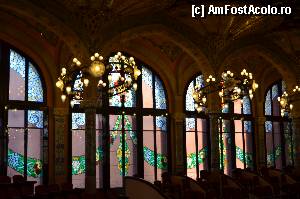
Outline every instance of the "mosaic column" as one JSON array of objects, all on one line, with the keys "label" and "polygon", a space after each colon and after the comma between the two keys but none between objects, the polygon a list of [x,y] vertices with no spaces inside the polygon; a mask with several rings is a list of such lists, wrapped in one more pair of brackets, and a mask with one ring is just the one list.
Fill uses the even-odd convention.
[{"label": "mosaic column", "polygon": [[56,183],[63,182],[67,181],[67,165],[65,155],[65,130],[67,129],[68,119],[68,114],[69,112],[67,108],[54,108],[53,112],[54,118],[55,132],[54,136],[55,142],[55,165],[54,163],[55,179]]},{"label": "mosaic column", "polygon": [[95,127],[96,121],[96,109],[99,105],[99,101],[98,103],[97,100],[84,100],[79,106],[85,110],[85,121],[86,125],[85,130],[85,166],[86,171],[85,172],[85,190],[87,194],[92,194],[92,195],[96,193],[96,125]]},{"label": "mosaic column", "polygon": [[293,103],[294,108],[292,112],[292,121],[293,129],[292,127],[293,133],[294,140],[293,143],[295,146],[293,147],[294,153],[294,166],[300,168],[300,97],[298,96],[296,96]]},{"label": "mosaic column", "polygon": [[219,138],[218,121],[218,115],[214,114],[210,114],[209,118],[210,120],[210,131],[211,149],[211,169],[214,170],[219,170],[220,168],[220,157],[219,142]]},{"label": "mosaic column", "polygon": [[175,134],[174,139],[175,137],[173,148],[172,146],[172,151],[175,151],[175,164],[174,173],[177,174],[181,174],[185,173],[184,167],[185,163],[184,160],[185,162],[184,156],[185,150],[183,146],[185,146],[184,142],[183,144],[184,138],[184,125],[185,115],[182,113],[175,113],[173,116],[172,121],[173,119],[173,127]]},{"label": "mosaic column", "polygon": [[265,152],[265,124],[266,118],[264,117],[257,117],[255,118],[256,128],[255,126],[256,132],[255,140],[256,146],[256,156],[257,166],[258,168],[263,167],[266,165]]}]

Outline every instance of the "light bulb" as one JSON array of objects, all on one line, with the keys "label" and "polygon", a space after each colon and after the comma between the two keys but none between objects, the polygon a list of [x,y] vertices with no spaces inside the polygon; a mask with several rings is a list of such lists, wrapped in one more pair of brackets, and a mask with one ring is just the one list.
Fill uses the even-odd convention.
[{"label": "light bulb", "polygon": [[212,78],[212,80],[214,83],[216,79],[214,78]]},{"label": "light bulb", "polygon": [[95,53],[94,55],[95,57],[99,57],[99,53]]},{"label": "light bulb", "polygon": [[67,86],[66,89],[67,94],[70,94],[71,92],[71,87],[69,86]]},{"label": "light bulb", "polygon": [[65,102],[66,98],[66,95],[62,94],[64,95],[61,95],[61,98],[62,102]]},{"label": "light bulb", "polygon": [[72,99],[70,102],[71,107],[73,108],[75,103],[74,99],[73,101]]},{"label": "light bulb", "polygon": [[89,83],[89,79],[84,79],[84,85],[87,87]]},{"label": "light bulb", "polygon": [[95,56],[91,56],[91,61],[94,61],[95,60]]},{"label": "light bulb", "polygon": [[281,98],[279,97],[277,99],[279,103],[281,100]]},{"label": "light bulb", "polygon": [[203,96],[202,101],[205,105],[207,99],[204,97]]},{"label": "light bulb", "polygon": [[108,78],[109,83],[112,79],[112,75],[109,74],[108,77]]},{"label": "light bulb", "polygon": [[134,59],[135,58],[131,57],[129,59],[130,62],[134,61]]},{"label": "light bulb", "polygon": [[103,80],[99,80],[99,82],[98,83],[102,85],[103,84]]},{"label": "light bulb", "polygon": [[290,108],[292,111],[293,108],[293,104],[290,104]]},{"label": "light bulb", "polygon": [[122,55],[121,52],[118,52],[117,55],[120,56]]},{"label": "light bulb", "polygon": [[61,73],[62,75],[66,75],[67,70],[65,69],[67,68],[62,68],[61,70],[62,72]]},{"label": "light bulb", "polygon": [[102,87],[106,87],[106,83],[101,84],[104,86]]},{"label": "light bulb", "polygon": [[102,60],[103,60],[103,56],[100,56],[99,59]]},{"label": "light bulb", "polygon": [[131,84],[132,80],[130,76],[127,80],[128,83]]},{"label": "light bulb", "polygon": [[133,86],[133,87],[136,92],[137,88],[137,83],[134,83]]},{"label": "light bulb", "polygon": [[56,83],[56,87],[60,88],[61,90],[63,88],[63,84],[64,85],[62,80],[58,80]]},{"label": "light bulb", "polygon": [[252,101],[253,95],[254,94],[250,94],[249,96]]},{"label": "light bulb", "polygon": [[73,58],[73,62],[76,63],[78,61],[77,58]]},{"label": "light bulb", "polygon": [[78,60],[76,63],[77,66],[80,66],[81,64],[80,60],[79,62]]},{"label": "light bulb", "polygon": [[197,110],[197,112],[201,112],[202,108],[200,107],[198,107]]}]

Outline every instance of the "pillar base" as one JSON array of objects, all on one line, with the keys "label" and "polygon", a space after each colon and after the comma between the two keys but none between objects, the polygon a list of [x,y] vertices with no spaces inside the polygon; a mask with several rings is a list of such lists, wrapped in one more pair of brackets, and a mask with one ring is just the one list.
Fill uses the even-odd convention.
[{"label": "pillar base", "polygon": [[85,179],[85,194],[94,195],[96,194],[96,176],[86,176]]}]

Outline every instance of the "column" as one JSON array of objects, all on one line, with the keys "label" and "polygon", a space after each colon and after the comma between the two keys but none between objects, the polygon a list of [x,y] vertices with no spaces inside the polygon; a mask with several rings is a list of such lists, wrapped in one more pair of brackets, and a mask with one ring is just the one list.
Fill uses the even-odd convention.
[{"label": "column", "polygon": [[219,136],[219,130],[218,125],[219,127],[218,120],[218,115],[216,114],[211,114],[209,115],[210,129],[210,138],[211,144],[210,148],[211,154],[211,169],[214,170],[219,170],[220,168],[220,158],[219,141],[220,143]]},{"label": "column", "polygon": [[85,175],[85,189],[86,193],[92,195],[96,194],[96,128],[95,124],[96,120],[96,110],[100,103],[96,100],[83,100],[85,101],[81,102],[80,107],[84,109],[85,111],[85,119],[86,125],[85,130],[86,128],[85,135],[85,158],[86,156],[85,163],[86,168]]},{"label": "column", "polygon": [[182,113],[174,113],[172,118],[172,122],[173,130],[175,136],[174,137],[172,148],[172,153],[174,150],[175,157],[173,156],[175,161],[174,174],[181,174],[185,173],[185,167],[184,169],[185,161],[184,156],[185,152],[185,148],[182,146],[185,146],[184,140],[184,135],[185,129],[184,131],[185,126],[184,125],[185,115]]},{"label": "column", "polygon": [[255,120],[256,125],[255,128],[255,144],[256,156],[257,168],[260,168],[266,166],[265,149],[265,121],[266,121],[265,117],[256,117]]},{"label": "column", "polygon": [[55,128],[54,132],[55,146],[55,153],[54,151],[55,157],[54,171],[55,173],[55,182],[58,183],[62,183],[67,181],[67,163],[68,165],[67,156],[67,151],[65,145],[67,138],[65,140],[65,135],[68,136],[67,133],[68,125],[68,114],[69,112],[67,108],[54,108],[53,110],[54,120],[54,124]]},{"label": "column", "polygon": [[294,102],[292,103],[294,107],[292,113],[292,121],[293,129],[292,127],[294,140],[293,144],[296,145],[292,148],[294,148],[294,166],[298,168],[300,168],[300,98],[299,96],[295,96]]}]

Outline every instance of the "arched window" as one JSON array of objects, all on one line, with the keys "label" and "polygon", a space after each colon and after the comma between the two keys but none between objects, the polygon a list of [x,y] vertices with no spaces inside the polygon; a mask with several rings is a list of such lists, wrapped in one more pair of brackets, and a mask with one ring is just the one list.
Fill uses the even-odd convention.
[{"label": "arched window", "polygon": [[208,153],[209,149],[209,132],[207,131],[208,121],[206,116],[202,113],[197,113],[194,106],[193,89],[195,85],[200,85],[204,86],[203,76],[199,75],[194,79],[190,82],[187,88],[185,96],[185,106],[186,118],[185,122],[186,146],[186,163],[187,175],[195,179],[199,177],[201,170],[208,169],[209,165],[209,157]]},{"label": "arched window", "polygon": [[251,106],[251,102],[249,97],[243,97],[243,100],[239,99],[233,102],[226,104],[222,105],[222,124],[219,129],[220,135],[220,166],[223,171],[227,174],[231,174],[231,171],[236,168],[254,168],[254,147],[253,122]]},{"label": "arched window", "polygon": [[280,108],[279,102],[278,102],[277,98],[281,96],[286,89],[284,81],[279,81],[270,86],[266,93],[264,106],[265,108],[265,115],[266,119],[265,126],[265,150],[267,166],[272,166],[280,169],[288,165],[293,165],[294,158],[293,157],[293,140],[292,133],[291,122],[288,116],[281,117]]},{"label": "arched window", "polygon": [[[45,96],[46,90],[41,76],[37,66],[32,60],[23,54],[4,43],[1,43],[1,59],[0,66],[2,81],[1,97],[2,96],[0,104],[4,105],[5,114],[0,116],[0,126],[2,135],[9,145],[4,145],[0,146],[2,150],[7,151],[7,168],[5,173],[9,176],[22,175],[29,180],[33,180],[41,184],[44,176],[46,180],[47,170],[43,170],[47,168],[47,162],[48,146],[47,142],[48,138],[47,120]],[[7,126],[7,137],[5,131],[5,126]]]},{"label": "arched window", "polygon": [[[96,124],[97,134],[97,171],[98,187],[107,186],[107,182],[112,187],[123,187],[123,176],[128,176],[137,175],[151,182],[161,179],[161,173],[168,170],[168,113],[167,109],[168,107],[167,98],[163,83],[159,77],[143,63],[136,61],[142,72],[137,91],[131,90],[127,91],[124,95],[116,95],[104,101],[103,107],[98,111]],[[84,113],[74,106],[72,117],[72,166],[73,184],[77,187],[84,187],[85,158],[84,145],[84,127]],[[119,78],[119,74],[113,74],[111,84],[113,84]],[[81,84],[79,79],[75,84],[79,89]],[[104,136],[105,132],[109,132],[109,136]],[[103,151],[109,151],[109,154],[103,154]],[[111,61],[115,57],[110,57]],[[106,107],[105,103],[108,103]]]}]

